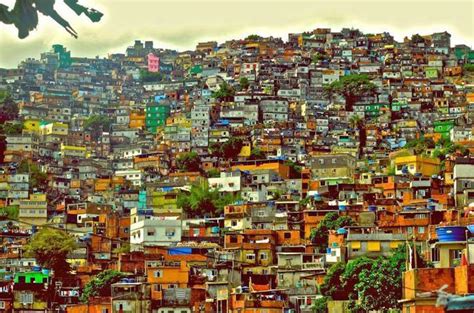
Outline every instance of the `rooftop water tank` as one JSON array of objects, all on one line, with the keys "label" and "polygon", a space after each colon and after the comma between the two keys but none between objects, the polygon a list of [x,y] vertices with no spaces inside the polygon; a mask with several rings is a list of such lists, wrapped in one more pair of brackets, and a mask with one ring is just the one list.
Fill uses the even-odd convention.
[{"label": "rooftop water tank", "polygon": [[436,228],[436,233],[439,241],[442,242],[463,241],[467,240],[466,239],[466,228],[462,226],[442,226]]}]

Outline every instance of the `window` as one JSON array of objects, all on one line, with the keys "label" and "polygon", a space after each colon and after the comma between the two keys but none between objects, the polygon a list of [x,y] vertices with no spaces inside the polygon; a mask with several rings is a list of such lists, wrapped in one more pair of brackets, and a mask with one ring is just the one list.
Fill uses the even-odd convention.
[{"label": "window", "polygon": [[247,253],[246,258],[248,261],[252,261],[255,260],[255,254],[248,254]]},{"label": "window", "polygon": [[424,234],[425,232],[425,227],[421,226],[419,226],[418,229],[418,233],[420,234]]},{"label": "window", "polygon": [[169,237],[171,237],[175,235],[175,229],[173,228],[167,228],[165,232],[165,235]]},{"label": "window", "polygon": [[5,302],[4,301],[0,301],[0,309],[5,309]]},{"label": "window", "polygon": [[381,251],[381,246],[380,241],[369,241],[368,244],[368,251],[375,252]]},{"label": "window", "polygon": [[431,261],[434,262],[439,262],[440,260],[440,252],[438,248],[432,248],[431,251]]},{"label": "window", "polygon": [[154,229],[148,229],[147,232],[147,236],[154,236],[155,234],[155,233]]},{"label": "window", "polygon": [[268,258],[268,257],[267,253],[263,252],[262,252],[259,254],[260,260],[267,260]]},{"label": "window", "polygon": [[237,237],[238,236],[230,236],[230,243],[237,243],[238,242]]},{"label": "window", "polygon": [[235,227],[236,225],[237,227],[237,221],[236,220],[232,220],[231,222],[231,226]]},{"label": "window", "polygon": [[291,237],[291,233],[289,232],[285,232],[284,235],[285,240],[286,239],[290,239]]},{"label": "window", "polygon": [[157,278],[159,278],[163,277],[163,273],[162,270],[156,270],[154,273],[154,277]]}]

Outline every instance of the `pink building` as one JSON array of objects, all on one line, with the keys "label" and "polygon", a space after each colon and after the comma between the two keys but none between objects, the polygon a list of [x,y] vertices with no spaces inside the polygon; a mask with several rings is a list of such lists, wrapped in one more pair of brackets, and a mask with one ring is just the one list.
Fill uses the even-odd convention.
[{"label": "pink building", "polygon": [[159,72],[159,65],[160,61],[159,57],[155,56],[153,53],[149,53],[147,57],[148,61],[148,71],[151,72]]}]

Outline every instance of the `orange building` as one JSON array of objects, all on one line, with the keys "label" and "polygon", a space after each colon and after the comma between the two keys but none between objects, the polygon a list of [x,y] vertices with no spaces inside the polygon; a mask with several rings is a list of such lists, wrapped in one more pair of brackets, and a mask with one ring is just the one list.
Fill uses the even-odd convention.
[{"label": "orange building", "polygon": [[143,110],[138,110],[134,111],[131,111],[129,117],[130,122],[129,123],[129,127],[132,128],[143,128],[145,125],[146,114],[145,113]]},{"label": "orange building", "polygon": [[174,288],[187,288],[189,277],[189,268],[186,261],[147,261],[147,282],[151,284],[151,300],[163,300],[163,289]]}]

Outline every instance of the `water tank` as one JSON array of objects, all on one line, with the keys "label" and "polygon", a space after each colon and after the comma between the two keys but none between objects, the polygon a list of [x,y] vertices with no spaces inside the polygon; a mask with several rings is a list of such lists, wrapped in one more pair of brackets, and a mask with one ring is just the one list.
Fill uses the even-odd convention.
[{"label": "water tank", "polygon": [[462,226],[442,226],[436,228],[436,233],[439,241],[442,242],[461,241],[465,241],[466,239],[466,228]]},{"label": "water tank", "polygon": [[347,206],[343,204],[339,204],[338,208],[340,212],[341,211],[346,211],[347,207]]},{"label": "water tank", "polygon": [[369,211],[372,212],[376,212],[377,210],[377,206],[373,205],[369,205],[368,208]]}]

